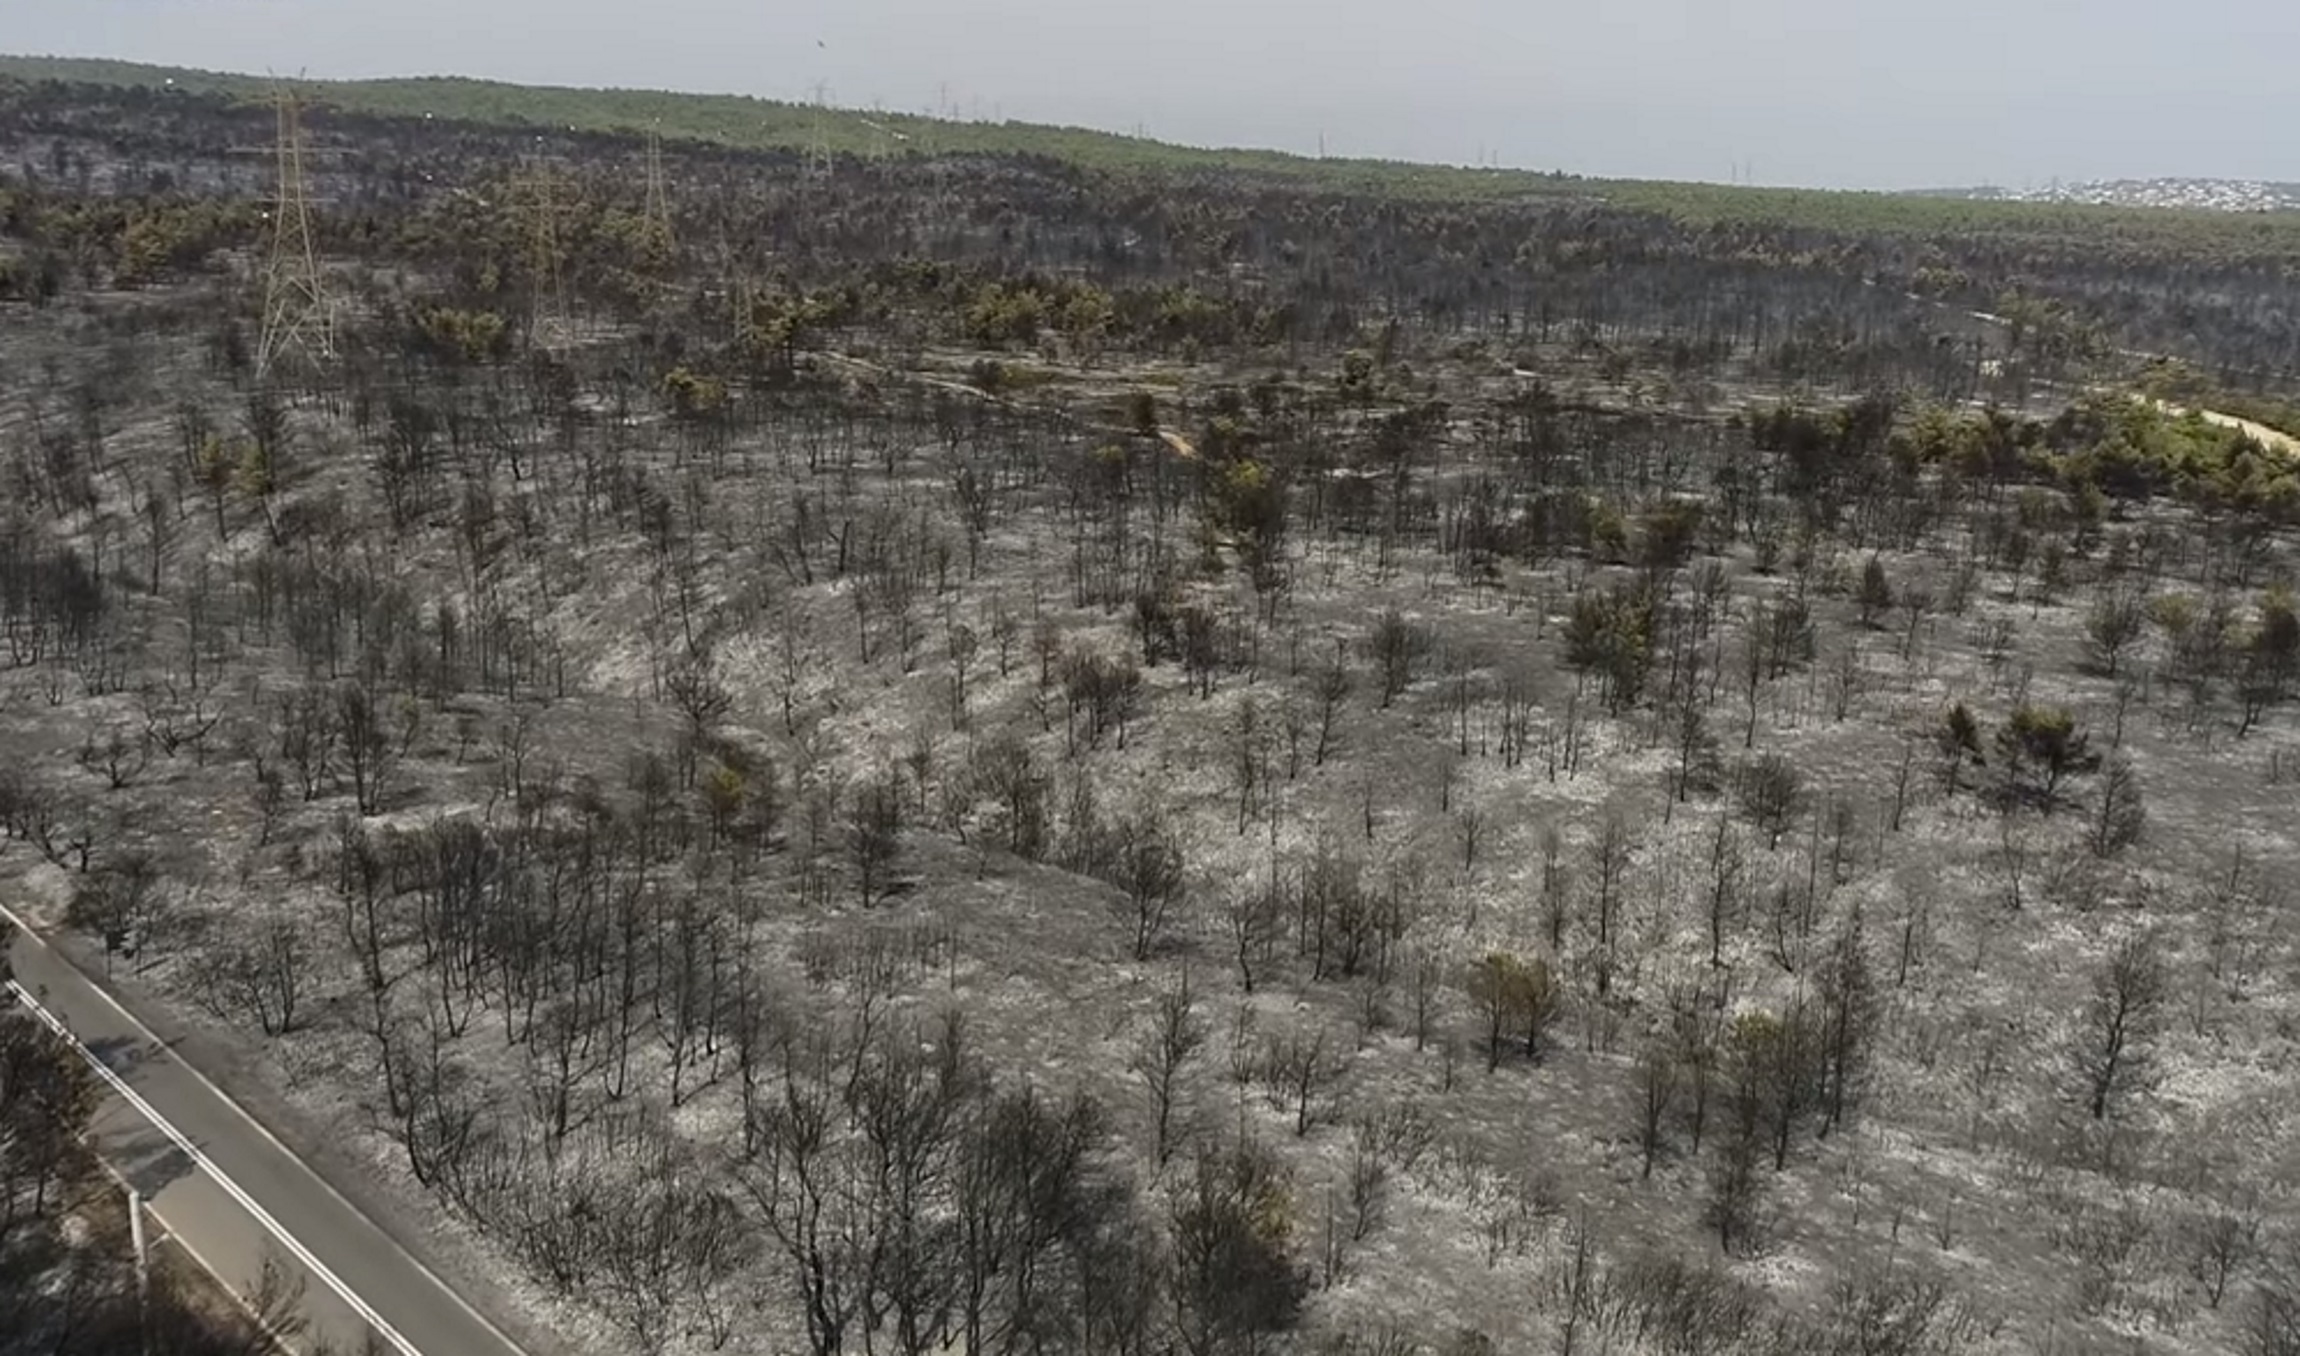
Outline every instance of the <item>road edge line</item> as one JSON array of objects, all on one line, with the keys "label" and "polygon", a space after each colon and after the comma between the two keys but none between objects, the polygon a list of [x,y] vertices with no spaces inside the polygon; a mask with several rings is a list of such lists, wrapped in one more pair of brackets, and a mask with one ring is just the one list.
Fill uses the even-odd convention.
[{"label": "road edge line", "polygon": [[[154,1244],[154,1248],[172,1245],[180,1249],[192,1262],[209,1276],[216,1286],[274,1348],[285,1356],[294,1356],[295,1348],[286,1337],[266,1322],[247,1297],[241,1294],[225,1276],[179,1231],[170,1226],[165,1237]],[[143,1208],[164,1225],[165,1221],[147,1201]]]},{"label": "road edge line", "polygon": [[17,981],[10,979],[6,985],[42,1022],[67,1042],[127,1103],[167,1137],[309,1271],[329,1286],[359,1317],[406,1356],[424,1356],[417,1349],[204,1154],[197,1146],[90,1050],[49,1009]]},{"label": "road edge line", "polygon": [[[341,1206],[372,1228],[440,1292],[511,1352],[527,1356],[528,1349],[505,1332],[350,1199],[297,1152],[278,1139],[262,1122],[172,1047],[98,982],[58,953],[67,966],[79,974],[93,992],[152,1043],[163,1050],[213,1096],[254,1129],[276,1151],[295,1164]],[[56,950],[7,906],[0,904],[0,916],[44,950]]]},{"label": "road edge line", "polygon": [[213,1283],[218,1291],[246,1316],[283,1356],[295,1356],[294,1350],[285,1337],[264,1321],[247,1298],[239,1293],[230,1280],[199,1251],[182,1232],[168,1222],[153,1197],[143,1195],[129,1180],[93,1143],[93,1134],[82,1137],[91,1158],[110,1180],[129,1209],[140,1210],[161,1226],[161,1236],[150,1241],[150,1251],[171,1245],[180,1249]]}]

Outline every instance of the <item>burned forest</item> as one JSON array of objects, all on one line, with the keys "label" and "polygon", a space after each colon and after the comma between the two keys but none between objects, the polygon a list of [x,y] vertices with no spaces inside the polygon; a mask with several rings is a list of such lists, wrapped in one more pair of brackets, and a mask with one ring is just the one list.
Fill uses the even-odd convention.
[{"label": "burned forest", "polygon": [[[193,1030],[271,1129],[459,1273],[489,1276],[536,1353],[1379,1353],[2300,1353],[2300,218],[1635,188],[1549,175],[1461,194],[1333,175],[894,145],[814,156],[665,125],[577,131],[462,106],[427,114],[0,76],[0,901],[136,1005]],[[0,1012],[0,1314],[128,1283],[93,1259],[59,1183],[101,1184],[52,1116],[95,1095],[24,1012]],[[109,1352],[91,1326],[0,1351]]]}]

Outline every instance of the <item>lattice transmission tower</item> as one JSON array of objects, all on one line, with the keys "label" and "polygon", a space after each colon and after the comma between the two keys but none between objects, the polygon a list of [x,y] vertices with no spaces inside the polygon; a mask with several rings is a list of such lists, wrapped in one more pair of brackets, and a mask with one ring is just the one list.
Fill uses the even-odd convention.
[{"label": "lattice transmission tower", "polygon": [[808,179],[828,179],[832,173],[833,167],[828,116],[828,86],[819,82],[813,88],[809,137],[804,153],[803,176]]},{"label": "lattice transmission tower", "polygon": [[517,198],[524,220],[530,288],[530,341],[538,346],[553,351],[568,345],[573,335],[564,286],[564,248],[559,235],[559,209],[556,178],[552,170],[538,162],[529,167]]},{"label": "lattice transmission tower", "polygon": [[674,233],[669,192],[662,162],[659,128],[651,124],[647,134],[644,227],[653,248],[660,250],[663,261],[668,262],[675,250],[676,240]]},{"label": "lattice transmission tower", "polygon": [[747,354],[756,348],[761,339],[756,322],[758,299],[757,287],[740,261],[729,261],[734,275],[729,297],[732,339],[736,351]]},{"label": "lattice transmission tower", "polygon": [[300,99],[292,89],[281,88],[274,96],[276,116],[275,178],[271,239],[265,275],[263,324],[256,357],[256,373],[259,381],[269,375],[276,363],[291,350],[299,350],[316,363],[333,359],[335,348],[333,315],[313,238],[310,219],[311,198],[306,168],[307,152],[302,129]]}]

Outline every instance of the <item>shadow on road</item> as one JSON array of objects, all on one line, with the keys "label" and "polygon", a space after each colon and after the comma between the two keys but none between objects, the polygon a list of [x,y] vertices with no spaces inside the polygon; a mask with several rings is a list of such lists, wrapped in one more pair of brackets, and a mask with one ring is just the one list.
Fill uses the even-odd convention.
[{"label": "shadow on road", "polygon": [[87,1049],[99,1062],[116,1073],[125,1074],[135,1068],[154,1053],[151,1043],[133,1035],[93,1039],[84,1042]]},{"label": "shadow on road", "polygon": [[101,1127],[94,1137],[98,1153],[129,1185],[148,1199],[158,1196],[166,1187],[199,1171],[191,1158],[173,1143],[135,1118],[131,1124],[123,1118],[123,1123]]}]

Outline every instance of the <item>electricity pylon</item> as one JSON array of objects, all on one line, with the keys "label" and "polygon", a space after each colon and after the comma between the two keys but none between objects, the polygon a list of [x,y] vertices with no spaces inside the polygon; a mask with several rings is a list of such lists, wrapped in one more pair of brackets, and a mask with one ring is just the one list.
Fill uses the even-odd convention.
[{"label": "electricity pylon", "polygon": [[547,350],[561,349],[571,340],[571,329],[563,280],[563,250],[558,233],[558,207],[554,177],[550,171],[538,164],[530,167],[517,200],[524,219],[530,290],[530,341]]},{"label": "electricity pylon", "polygon": [[763,301],[762,289],[744,262],[734,261],[735,277],[731,290],[732,320],[732,347],[739,360],[747,364],[765,360],[770,346],[769,331],[760,325],[759,316]]},{"label": "electricity pylon", "polygon": [[921,153],[927,164],[931,176],[932,188],[926,212],[926,220],[929,227],[938,231],[947,231],[954,217],[946,149],[930,140],[939,130],[939,125],[931,125],[922,132]]},{"label": "electricity pylon", "polygon": [[664,260],[668,261],[675,247],[671,208],[662,163],[659,129],[651,124],[648,131],[646,147],[646,188],[644,218],[644,228],[651,245],[660,249]]},{"label": "electricity pylon", "polygon": [[285,87],[276,93],[276,185],[272,211],[272,235],[265,277],[263,326],[256,357],[256,375],[260,382],[289,348],[299,349],[315,361],[327,361],[334,356],[333,316],[318,263],[310,223],[310,196],[306,173],[299,98]]},{"label": "electricity pylon", "polygon": [[810,178],[828,178],[833,170],[826,116],[827,86],[819,82],[813,87],[813,97],[810,134],[804,162],[804,175]]}]

